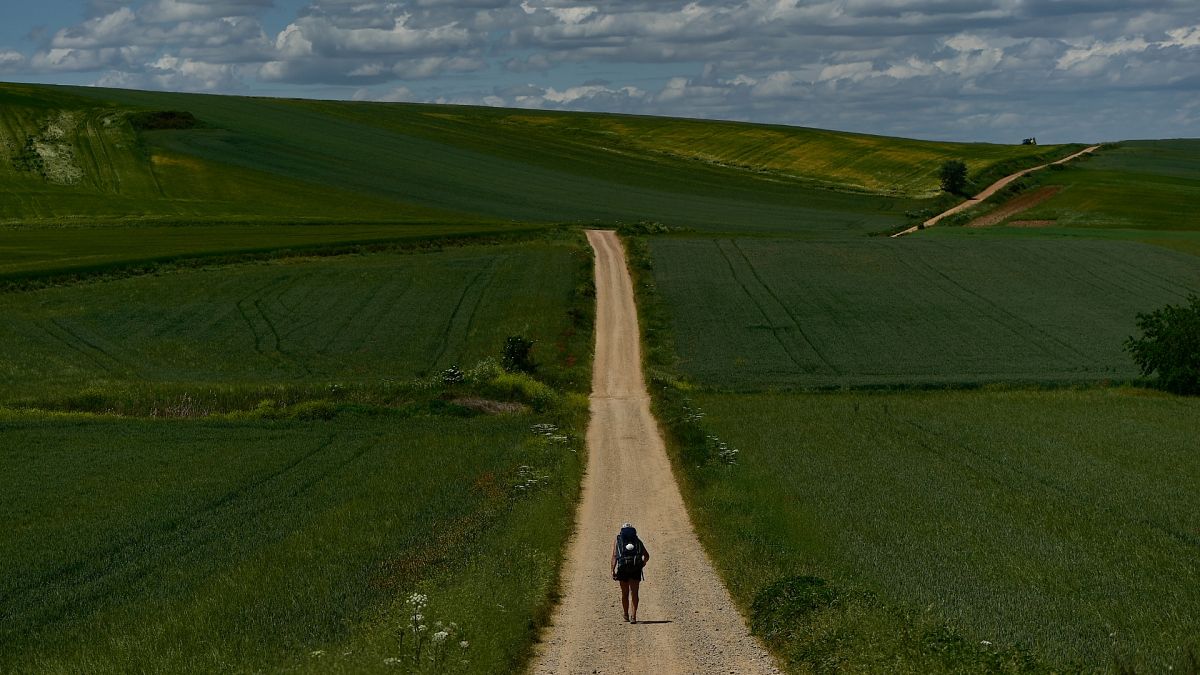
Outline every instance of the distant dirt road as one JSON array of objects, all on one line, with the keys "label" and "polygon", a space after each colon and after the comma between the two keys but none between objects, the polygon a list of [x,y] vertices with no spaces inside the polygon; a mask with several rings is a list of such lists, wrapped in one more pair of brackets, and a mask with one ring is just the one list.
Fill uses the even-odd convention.
[{"label": "distant dirt road", "polygon": [[940,220],[970,208],[987,199],[1012,182],[1030,173],[1041,170],[1053,165],[1059,165],[1073,160],[1085,154],[1091,153],[1098,149],[1101,145],[1093,145],[1060,160],[1023,170],[1000,179],[978,194],[954,207],[923,222],[921,225],[912,227],[893,235],[892,238],[900,237],[937,224]]},{"label": "distant dirt road", "polygon": [[[532,673],[778,673],[771,658],[750,633],[699,544],[683,503],[653,415],[641,371],[640,340],[632,287],[621,244],[612,231],[590,231],[586,234],[596,254],[597,317],[588,463],[576,525],[563,572],[563,598],[531,666]],[[609,563],[613,540],[623,521],[633,522],[652,556],[642,587],[637,626],[623,622],[617,582],[612,581]]]}]

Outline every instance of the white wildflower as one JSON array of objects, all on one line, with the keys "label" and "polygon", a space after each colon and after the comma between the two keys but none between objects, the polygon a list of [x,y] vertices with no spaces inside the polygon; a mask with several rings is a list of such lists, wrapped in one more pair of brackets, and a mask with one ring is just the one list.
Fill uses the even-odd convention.
[{"label": "white wildflower", "polygon": [[468,641],[464,640],[459,642],[459,647],[464,650],[469,648],[470,644]]},{"label": "white wildflower", "polygon": [[439,644],[445,641],[449,636],[449,632],[442,630],[437,632],[432,635],[432,640],[435,644]]}]

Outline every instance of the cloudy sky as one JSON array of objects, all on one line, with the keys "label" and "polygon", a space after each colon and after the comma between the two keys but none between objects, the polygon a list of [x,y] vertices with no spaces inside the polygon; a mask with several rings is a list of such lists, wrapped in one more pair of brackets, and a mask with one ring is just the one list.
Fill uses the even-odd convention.
[{"label": "cloudy sky", "polygon": [[613,0],[402,0],[388,3],[368,0],[12,0],[0,7],[0,80],[227,93],[393,101],[420,101],[657,114],[792,124],[922,138],[1011,142],[1032,134],[1045,142],[1200,136],[1200,0],[744,0],[740,2]]}]

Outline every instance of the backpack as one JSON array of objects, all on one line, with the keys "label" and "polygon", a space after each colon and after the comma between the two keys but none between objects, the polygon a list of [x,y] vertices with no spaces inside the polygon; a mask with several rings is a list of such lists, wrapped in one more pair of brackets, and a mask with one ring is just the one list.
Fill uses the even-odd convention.
[{"label": "backpack", "polygon": [[[622,528],[616,539],[616,546],[617,554],[614,574],[622,576],[631,576],[640,571],[643,564],[643,545],[633,528]],[[633,544],[632,550],[625,547],[629,544]]]}]

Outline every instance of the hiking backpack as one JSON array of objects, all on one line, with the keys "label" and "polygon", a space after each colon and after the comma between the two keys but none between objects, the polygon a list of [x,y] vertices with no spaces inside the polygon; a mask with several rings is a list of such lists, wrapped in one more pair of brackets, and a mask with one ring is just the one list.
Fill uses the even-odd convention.
[{"label": "hiking backpack", "polygon": [[[616,539],[616,546],[617,554],[614,574],[622,576],[629,576],[639,571],[643,564],[643,545],[633,528],[622,528]],[[632,549],[626,547],[630,544],[634,545]]]}]

